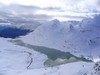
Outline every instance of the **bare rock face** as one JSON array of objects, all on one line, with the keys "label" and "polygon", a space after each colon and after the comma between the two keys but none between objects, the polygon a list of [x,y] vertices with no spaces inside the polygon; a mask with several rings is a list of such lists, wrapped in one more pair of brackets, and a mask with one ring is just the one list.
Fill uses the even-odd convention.
[{"label": "bare rock face", "polygon": [[94,75],[100,75],[100,61],[96,63],[93,68],[94,70]]}]

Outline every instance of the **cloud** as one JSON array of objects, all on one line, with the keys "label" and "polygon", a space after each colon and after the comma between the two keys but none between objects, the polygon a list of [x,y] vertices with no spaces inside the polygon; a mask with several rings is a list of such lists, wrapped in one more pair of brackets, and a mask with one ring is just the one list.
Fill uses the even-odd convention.
[{"label": "cloud", "polygon": [[[100,11],[100,10],[97,6],[97,1],[95,0],[60,0],[58,1],[62,2],[65,6],[63,9],[71,11],[82,12],[93,12],[95,10],[96,11]],[[100,3],[100,0],[98,0],[99,1]]]},{"label": "cloud", "polygon": [[45,7],[47,8],[42,8],[42,10],[49,11],[56,11],[60,12],[65,11],[60,7]]},{"label": "cloud", "polygon": [[[2,2],[6,4],[7,4],[9,5],[2,5],[1,3],[0,8],[0,14],[2,14],[1,16],[5,17],[10,18],[18,17],[31,20],[32,19],[40,20],[44,19],[42,20],[52,19],[53,17],[59,19],[68,18],[69,19],[81,19],[87,16],[90,16],[96,14],[100,12],[100,5],[99,7],[100,1],[98,0],[9,0],[7,3],[6,0],[2,0],[2,1],[0,0]],[[11,3],[12,3],[14,4],[9,4]],[[6,14],[3,14],[4,13]]]},{"label": "cloud", "polygon": [[96,0],[97,6],[99,6],[100,8],[100,0]]},{"label": "cloud", "polygon": [[8,0],[10,1],[4,0],[0,0],[0,2],[5,3],[3,4],[8,4],[15,3],[25,5],[32,5],[40,7],[59,7],[64,5],[58,0]]},{"label": "cloud", "polygon": [[0,9],[2,11],[14,13],[14,12],[17,13],[21,14],[22,13],[26,13],[24,12],[29,13],[29,12],[32,13],[36,11],[36,10],[40,10],[40,8],[35,6],[28,6],[17,4],[12,4],[10,5],[2,5]]},{"label": "cloud", "polygon": [[0,8],[0,18],[4,19],[10,21],[8,22],[16,23],[20,22],[21,23],[26,22],[24,23],[28,22],[32,23],[30,22],[34,23],[31,21],[38,20],[36,21],[47,20],[52,19],[52,16],[51,16],[44,14],[35,14],[36,11],[43,10],[49,10],[47,11],[52,10],[58,10],[55,8],[51,8],[53,9],[47,8],[42,8],[35,6],[30,6],[32,5],[29,6],[17,4],[13,4],[9,5],[2,5]]},{"label": "cloud", "polygon": [[100,11],[100,9],[96,6],[98,5],[99,7],[100,3],[100,0],[8,0],[10,1],[4,0],[0,0],[0,2],[7,4],[15,3],[25,5],[29,5],[30,6],[31,5],[36,6],[42,8],[49,8],[50,9],[55,7],[56,8],[61,8],[63,10],[64,8],[65,11],[69,11],[84,12],[93,12],[93,10],[98,11]]}]

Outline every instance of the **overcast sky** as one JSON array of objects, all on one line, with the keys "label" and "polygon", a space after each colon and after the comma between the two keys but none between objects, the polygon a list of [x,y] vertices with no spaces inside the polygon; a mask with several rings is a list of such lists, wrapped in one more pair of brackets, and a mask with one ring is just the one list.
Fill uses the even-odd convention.
[{"label": "overcast sky", "polygon": [[[45,10],[43,9],[42,10],[38,10],[38,11],[34,13],[36,14],[43,14],[43,15],[45,14],[49,16],[54,16],[55,18],[62,19],[62,18],[66,20],[66,19],[70,19],[69,16],[70,16],[72,17],[73,15],[73,18],[77,16],[80,17],[78,16],[83,17],[87,15],[90,15],[100,12],[100,6],[99,8],[100,0],[0,0],[0,2],[5,4],[7,5],[14,4],[18,4],[30,6],[37,6],[35,7],[45,8]],[[53,10],[53,8],[56,8],[56,11]],[[50,10],[52,11],[50,11],[48,12],[49,9]],[[46,9],[48,8],[48,10],[47,11]],[[52,7],[52,10],[51,9]]]}]

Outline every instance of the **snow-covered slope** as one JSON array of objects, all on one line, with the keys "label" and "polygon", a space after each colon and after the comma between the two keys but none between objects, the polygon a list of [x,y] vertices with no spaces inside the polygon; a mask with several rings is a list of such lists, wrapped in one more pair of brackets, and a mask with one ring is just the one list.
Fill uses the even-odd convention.
[{"label": "snow-covered slope", "polygon": [[[0,38],[0,43],[1,41],[0,48],[0,73],[1,71],[1,70],[5,70],[16,69],[14,70],[18,69],[22,69],[33,68],[39,68],[44,67],[44,63],[47,59],[47,56],[43,54],[41,54],[35,51],[31,50],[30,49],[15,45],[8,41],[6,40],[10,40],[12,39],[8,39]],[[30,64],[32,65],[29,65],[32,60],[35,61]]]},{"label": "snow-covered slope", "polygon": [[[65,74],[72,75],[83,75],[87,74],[91,75],[90,74],[92,71],[94,63],[92,62],[76,62],[67,64],[59,65],[61,66],[48,67],[44,67],[43,62],[48,59],[47,58],[44,54],[42,54],[30,49],[16,45],[15,45],[7,40],[12,40],[10,39],[0,38],[0,42],[3,44],[0,44],[0,75],[34,75],[32,74],[37,75],[67,75]],[[31,63],[31,61],[33,58],[33,62]],[[30,66],[30,62],[31,64]]]},{"label": "snow-covered slope", "polygon": [[91,55],[98,56],[100,55],[100,49],[99,51],[100,47],[99,48],[100,44],[100,20],[99,22],[100,18],[100,15],[97,15],[93,18],[87,18],[83,20],[80,24],[73,26],[75,25],[62,25],[58,20],[54,20],[44,24],[40,26],[33,32],[26,36],[21,38],[25,43],[29,43],[30,44],[44,46],[57,49],[61,50],[65,52],[69,52],[82,55],[87,55],[89,58]]},{"label": "snow-covered slope", "polygon": [[[0,44],[0,75],[34,75],[32,74],[39,75],[67,75],[65,74],[74,75],[82,75],[92,70],[93,64],[95,63],[90,62],[86,63],[88,62],[79,62],[66,64],[58,66],[50,67],[45,67],[43,63],[47,60],[47,56],[41,53],[39,53],[35,51],[21,46],[15,45],[8,40],[13,40],[11,39],[0,38],[0,42],[3,44]],[[69,71],[70,70],[72,71]]]},{"label": "snow-covered slope", "polygon": [[7,72],[3,74],[7,75],[34,75],[32,74],[37,75],[67,75],[65,74],[70,75],[83,75],[87,74],[92,70],[93,64],[94,63],[88,63],[79,62],[75,63],[72,63],[68,64],[55,67],[43,68],[38,69],[24,70],[12,70],[6,71]]}]

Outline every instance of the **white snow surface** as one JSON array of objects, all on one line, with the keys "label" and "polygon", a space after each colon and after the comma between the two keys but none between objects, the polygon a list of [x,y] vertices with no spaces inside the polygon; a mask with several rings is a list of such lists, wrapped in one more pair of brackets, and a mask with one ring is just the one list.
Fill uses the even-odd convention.
[{"label": "white snow surface", "polygon": [[[53,67],[44,67],[43,63],[46,59],[47,61],[47,57],[43,54],[33,51],[35,50],[31,50],[27,48],[26,48],[16,45],[15,45],[7,40],[12,40],[10,39],[0,38],[0,43],[1,41],[0,48],[0,75],[67,75],[65,74],[72,75],[83,75],[86,71],[86,73],[92,70],[92,68],[94,64],[95,63],[90,62],[92,63],[82,62],[78,62],[66,64],[61,65]],[[31,57],[33,58],[33,61],[30,67],[28,69],[27,67],[30,61],[29,54],[27,53],[32,53]]]},{"label": "white snow surface", "polygon": [[29,64],[31,60],[30,61],[29,53],[31,53],[31,58],[33,58],[33,61],[29,68],[40,68],[44,67],[44,64],[43,63],[47,60],[47,56],[43,54],[41,54],[33,50],[30,50],[30,49],[15,45],[9,42],[5,39],[4,38],[0,38],[0,43],[1,41],[0,48],[0,72],[1,70],[5,70],[8,69],[6,70],[14,69],[12,70],[16,69],[14,70],[19,69],[26,69]]}]

